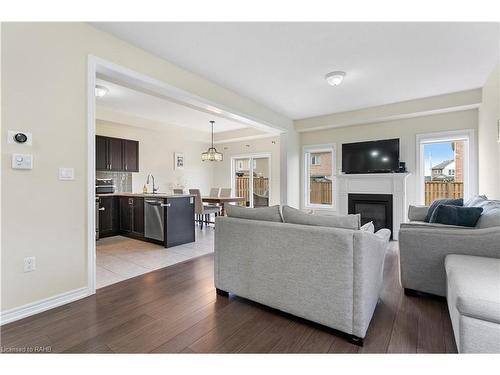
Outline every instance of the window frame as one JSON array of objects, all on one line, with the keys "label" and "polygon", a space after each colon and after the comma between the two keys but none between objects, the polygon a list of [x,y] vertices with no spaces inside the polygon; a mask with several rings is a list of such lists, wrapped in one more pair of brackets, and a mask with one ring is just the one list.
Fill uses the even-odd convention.
[{"label": "window frame", "polygon": [[[336,210],[337,195],[336,192],[336,179],[337,175],[336,170],[337,161],[336,146],[335,142],[330,144],[321,144],[304,146],[302,151],[303,175],[302,183],[303,199],[303,208],[315,210]],[[332,156],[331,169],[332,193],[331,191],[332,199],[332,205],[324,204],[318,204],[310,203],[310,176],[311,154],[320,152],[331,152]]]}]

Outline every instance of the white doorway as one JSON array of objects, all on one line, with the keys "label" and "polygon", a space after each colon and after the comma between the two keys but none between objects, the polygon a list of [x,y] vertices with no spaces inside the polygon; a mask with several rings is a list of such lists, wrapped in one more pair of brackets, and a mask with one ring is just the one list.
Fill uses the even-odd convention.
[{"label": "white doorway", "polygon": [[[235,121],[252,128],[273,133],[279,131],[272,126],[247,117],[241,114],[236,110],[214,103],[170,85],[134,71],[96,57],[88,55],[87,95],[88,111],[87,116],[88,144],[87,187],[87,242],[88,246],[87,275],[88,294],[94,294],[96,290],[96,227],[97,219],[95,183],[96,175],[96,106],[95,91],[97,80],[102,79],[133,90],[180,104],[217,117]],[[148,268],[146,264],[142,264],[142,268]],[[207,241],[214,242],[210,237]],[[111,248],[114,244],[108,244]]]},{"label": "white doorway", "polygon": [[476,194],[477,190],[477,179],[475,133],[473,129],[423,134],[417,135],[416,144],[417,156],[416,154],[417,166],[416,170],[417,176],[417,203],[428,205],[434,200],[443,198],[456,199],[460,198],[467,199]]},{"label": "white doorway", "polygon": [[265,207],[269,206],[271,194],[271,153],[260,153],[258,154],[250,154],[231,157],[231,180],[232,190],[236,196],[245,197],[245,201],[240,204],[247,207]]}]

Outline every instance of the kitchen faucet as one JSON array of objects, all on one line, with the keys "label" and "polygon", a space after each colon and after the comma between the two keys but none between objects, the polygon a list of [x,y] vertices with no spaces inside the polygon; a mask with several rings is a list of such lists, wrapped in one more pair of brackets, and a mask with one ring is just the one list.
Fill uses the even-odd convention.
[{"label": "kitchen faucet", "polygon": [[155,187],[155,180],[153,175],[152,174],[148,174],[147,180],[146,183],[147,184],[149,185],[150,181],[150,177],[151,177],[153,186],[152,193],[155,194],[159,188]]}]

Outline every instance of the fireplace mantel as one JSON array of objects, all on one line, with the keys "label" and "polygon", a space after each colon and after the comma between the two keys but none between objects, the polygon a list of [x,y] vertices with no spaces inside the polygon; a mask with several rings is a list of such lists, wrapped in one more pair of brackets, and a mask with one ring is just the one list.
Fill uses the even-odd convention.
[{"label": "fireplace mantel", "polygon": [[393,198],[393,236],[394,240],[398,240],[398,233],[400,225],[404,221],[407,216],[406,189],[406,180],[410,173],[375,173],[373,174],[341,174],[337,175],[338,189],[338,212],[344,214],[348,214],[348,194],[392,194]]}]

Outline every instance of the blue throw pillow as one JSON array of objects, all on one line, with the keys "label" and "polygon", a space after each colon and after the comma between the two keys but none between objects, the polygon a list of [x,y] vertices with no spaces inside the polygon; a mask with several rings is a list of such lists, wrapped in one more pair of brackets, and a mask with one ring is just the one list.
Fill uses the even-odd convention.
[{"label": "blue throw pillow", "polygon": [[425,219],[423,220],[426,222],[430,222],[430,219],[432,215],[436,209],[439,205],[448,205],[459,206],[463,206],[463,199],[441,199],[433,201],[429,208]]},{"label": "blue throw pillow", "polygon": [[436,223],[469,227],[475,227],[477,222],[482,214],[483,208],[479,207],[463,207],[451,205],[439,205],[434,211],[430,219],[430,223]]}]

